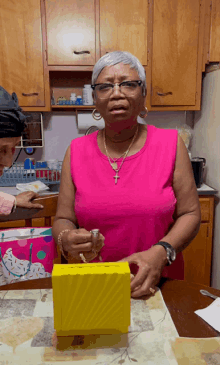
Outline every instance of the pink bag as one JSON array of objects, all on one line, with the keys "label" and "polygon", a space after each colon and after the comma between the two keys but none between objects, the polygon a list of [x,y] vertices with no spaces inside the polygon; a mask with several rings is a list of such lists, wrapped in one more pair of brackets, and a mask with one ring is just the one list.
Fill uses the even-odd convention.
[{"label": "pink bag", "polygon": [[52,236],[51,228],[26,228],[22,229],[13,229],[5,230],[0,232],[0,285],[3,285],[23,280],[30,280],[39,278],[50,277],[53,269],[53,260],[57,257],[56,244]]}]

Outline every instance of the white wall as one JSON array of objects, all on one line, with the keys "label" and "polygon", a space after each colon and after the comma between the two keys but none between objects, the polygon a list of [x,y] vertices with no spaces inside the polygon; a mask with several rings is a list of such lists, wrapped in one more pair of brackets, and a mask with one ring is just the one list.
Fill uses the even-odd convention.
[{"label": "white wall", "polygon": [[[54,113],[44,113],[44,140],[45,144],[44,148],[38,148],[33,156],[30,156],[38,160],[46,160],[57,159],[62,161],[66,150],[71,141],[71,140],[84,135],[86,130],[79,132],[77,129],[75,115],[74,113],[66,112],[58,112]],[[151,124],[163,128],[174,128],[178,127],[187,122],[190,126],[192,119],[192,113],[188,112],[150,112],[145,120],[139,118],[139,122]],[[24,161],[24,159],[28,157],[23,151],[19,157],[18,161]],[[91,125],[95,125],[93,120],[91,117]]]},{"label": "white wall", "polygon": [[[192,149],[192,154],[195,156],[205,157],[207,164],[205,182],[209,185],[220,191],[220,70],[206,74],[203,82],[203,91],[201,112],[195,112],[194,129],[194,135]],[[218,202],[215,208],[214,238],[213,247],[213,257],[212,280],[212,286],[216,288],[220,289],[220,224],[219,226],[220,218],[220,205]],[[220,194],[218,193],[217,198],[219,198]]]}]

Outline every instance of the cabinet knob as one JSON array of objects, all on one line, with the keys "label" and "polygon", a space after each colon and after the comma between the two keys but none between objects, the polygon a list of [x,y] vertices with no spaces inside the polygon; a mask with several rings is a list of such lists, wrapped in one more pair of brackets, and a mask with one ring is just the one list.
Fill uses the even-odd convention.
[{"label": "cabinet knob", "polygon": [[33,93],[22,93],[23,96],[37,96],[40,94],[35,92]]},{"label": "cabinet knob", "polygon": [[74,51],[73,53],[77,55],[84,54],[90,54],[90,51],[84,50],[86,51]]},{"label": "cabinet knob", "polygon": [[162,96],[173,95],[173,93],[172,92],[168,92],[164,93],[157,92],[157,95]]}]

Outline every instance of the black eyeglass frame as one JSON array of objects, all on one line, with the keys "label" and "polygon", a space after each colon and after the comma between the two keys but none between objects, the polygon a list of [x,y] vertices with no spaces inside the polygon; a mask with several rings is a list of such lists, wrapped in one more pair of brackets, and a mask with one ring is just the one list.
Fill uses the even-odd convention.
[{"label": "black eyeglass frame", "polygon": [[141,80],[128,80],[124,81],[120,83],[114,83],[116,84],[108,83],[100,83],[91,85],[91,88],[95,91],[96,86],[103,85],[108,85],[112,87],[113,90],[114,88],[115,87],[113,86],[118,85],[120,89],[120,87],[122,84],[130,82],[137,82],[138,86],[143,86],[143,81]]}]

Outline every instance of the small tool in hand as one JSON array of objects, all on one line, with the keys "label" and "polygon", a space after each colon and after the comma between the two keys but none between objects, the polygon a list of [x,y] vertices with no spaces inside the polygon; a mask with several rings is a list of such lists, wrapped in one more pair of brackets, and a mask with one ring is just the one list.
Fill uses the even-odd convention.
[{"label": "small tool in hand", "polygon": [[[96,243],[98,239],[99,235],[99,229],[94,229],[90,231],[92,235],[92,242],[95,242]],[[102,260],[102,258],[100,254],[98,254],[98,257],[101,262]]]},{"label": "small tool in hand", "polygon": [[80,253],[79,255],[81,259],[84,263],[88,263],[87,262],[83,253]]}]

